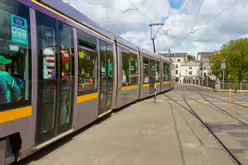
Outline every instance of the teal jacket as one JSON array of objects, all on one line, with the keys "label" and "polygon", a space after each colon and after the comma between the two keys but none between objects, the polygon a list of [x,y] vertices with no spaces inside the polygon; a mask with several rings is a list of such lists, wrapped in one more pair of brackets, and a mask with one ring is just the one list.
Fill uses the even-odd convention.
[{"label": "teal jacket", "polygon": [[0,69],[0,81],[3,86],[5,90],[7,99],[7,103],[11,103],[12,102],[12,98],[13,96],[16,101],[20,96],[21,94],[21,90],[20,88],[12,76],[7,72],[1,71]]}]

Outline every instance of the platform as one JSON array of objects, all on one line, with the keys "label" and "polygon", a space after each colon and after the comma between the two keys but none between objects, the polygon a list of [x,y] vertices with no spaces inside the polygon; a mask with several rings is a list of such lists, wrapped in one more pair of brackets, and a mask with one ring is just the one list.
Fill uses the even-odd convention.
[{"label": "platform", "polygon": [[[18,164],[33,165],[124,165],[214,165],[218,165],[222,164],[229,165],[234,164],[230,158],[213,137],[202,125],[199,121],[181,107],[170,100],[162,94],[156,97],[158,102],[154,103],[153,98],[147,99],[139,102],[112,114],[110,117],[97,124],[94,124],[87,129],[62,140],[54,145],[44,149],[22,161]],[[182,86],[180,90],[171,91],[165,94],[175,99],[183,105],[186,105],[179,94],[185,94],[203,103],[192,100],[187,101],[196,109],[201,109],[200,114],[205,116],[208,121],[217,124],[225,120],[215,120],[212,114],[216,114],[208,109],[203,107],[204,103],[210,106],[211,105],[195,94],[196,91],[201,91],[206,94],[216,96],[215,92],[205,89],[190,87],[192,89],[187,89]],[[239,151],[243,149],[245,153],[245,148],[241,148],[239,143],[232,143],[231,149]],[[223,136],[225,141],[230,141],[231,136]],[[223,101],[223,105],[219,105],[228,107],[227,103]],[[225,94],[222,99],[226,99]],[[216,104],[220,102],[216,101]]]}]

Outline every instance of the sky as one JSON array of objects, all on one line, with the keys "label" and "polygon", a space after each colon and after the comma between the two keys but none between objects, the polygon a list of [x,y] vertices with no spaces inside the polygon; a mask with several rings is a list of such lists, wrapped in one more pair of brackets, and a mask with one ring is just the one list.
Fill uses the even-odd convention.
[{"label": "sky", "polygon": [[[243,37],[248,37],[248,26],[247,22],[248,14],[248,0],[240,0],[225,11],[227,7],[234,3],[235,0],[63,0],[72,6],[109,30],[135,44],[153,52],[149,23],[162,23],[164,24],[160,29],[155,39],[156,52],[168,52],[169,49],[172,52],[184,52],[190,54],[195,55],[199,52],[220,50],[222,45],[230,41]],[[159,26],[153,26],[152,30],[154,34],[158,31]],[[194,33],[189,32],[194,31]]]}]

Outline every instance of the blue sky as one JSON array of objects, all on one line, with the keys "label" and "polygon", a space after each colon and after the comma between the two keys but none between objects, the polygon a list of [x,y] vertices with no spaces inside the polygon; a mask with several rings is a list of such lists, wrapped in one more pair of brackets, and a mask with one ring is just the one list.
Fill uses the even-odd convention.
[{"label": "blue sky", "polygon": [[182,5],[184,0],[169,0],[169,1],[171,8],[175,9],[179,9]]}]

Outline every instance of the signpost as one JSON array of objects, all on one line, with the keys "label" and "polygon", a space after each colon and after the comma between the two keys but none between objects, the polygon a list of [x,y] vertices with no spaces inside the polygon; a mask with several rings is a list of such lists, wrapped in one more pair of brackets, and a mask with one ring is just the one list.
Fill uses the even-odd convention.
[{"label": "signpost", "polygon": [[224,74],[226,67],[226,59],[224,58],[222,58],[221,68],[223,73],[223,91],[224,89]]}]

